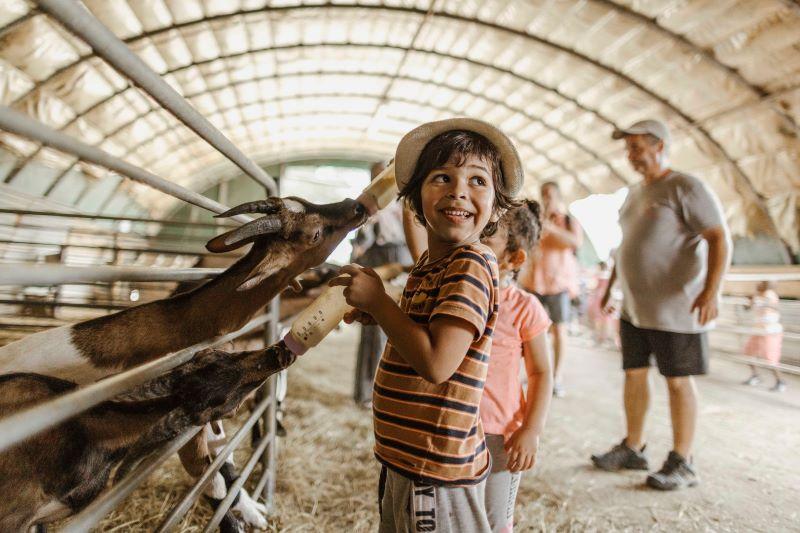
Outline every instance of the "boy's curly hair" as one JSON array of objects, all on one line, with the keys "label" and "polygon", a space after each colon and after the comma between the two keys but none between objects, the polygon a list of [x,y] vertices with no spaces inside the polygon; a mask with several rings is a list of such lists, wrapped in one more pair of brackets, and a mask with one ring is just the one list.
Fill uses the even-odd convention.
[{"label": "boy's curly hair", "polygon": [[[507,230],[508,237],[506,246],[506,250],[512,253],[520,249],[524,250],[528,253],[538,245],[540,239],[542,226],[541,215],[541,206],[536,200],[523,200],[520,206],[506,212],[500,220],[499,225]],[[514,272],[514,280],[519,272],[519,267]]]},{"label": "boy's curly hair", "polygon": [[[461,166],[469,155],[473,155],[481,159],[489,165],[493,180],[495,192],[495,199],[492,213],[503,212],[520,204],[505,192],[505,183],[500,162],[500,155],[496,147],[485,137],[475,132],[464,130],[451,130],[434,137],[423,149],[417,161],[412,177],[398,195],[414,213],[417,219],[424,227],[425,223],[422,206],[421,191],[424,180],[433,169],[442,167],[449,162]],[[496,230],[498,222],[489,222],[482,232],[482,236],[491,236]]]}]

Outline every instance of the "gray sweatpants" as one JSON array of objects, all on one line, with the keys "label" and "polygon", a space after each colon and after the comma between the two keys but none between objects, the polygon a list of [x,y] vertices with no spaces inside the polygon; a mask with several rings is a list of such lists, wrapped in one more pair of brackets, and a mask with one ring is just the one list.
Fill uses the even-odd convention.
[{"label": "gray sweatpants", "polygon": [[492,533],[511,533],[513,529],[514,506],[521,476],[520,472],[512,473],[507,468],[508,459],[504,447],[504,439],[503,435],[486,434],[485,438],[492,461],[492,469],[486,481],[485,496],[485,505],[488,519]]},{"label": "gray sweatpants", "polygon": [[490,533],[490,529],[484,506],[484,482],[474,485],[462,487],[447,487],[416,484],[409,479],[382,466],[381,479],[381,487],[379,487],[381,516],[379,533],[409,533],[426,532],[449,533]]}]

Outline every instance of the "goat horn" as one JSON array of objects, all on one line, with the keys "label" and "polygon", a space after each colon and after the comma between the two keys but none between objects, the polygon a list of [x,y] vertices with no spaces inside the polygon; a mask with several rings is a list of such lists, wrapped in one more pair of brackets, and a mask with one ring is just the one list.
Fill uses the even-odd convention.
[{"label": "goat horn", "polygon": [[260,235],[279,232],[282,228],[282,223],[280,218],[276,216],[266,216],[246,224],[232,231],[224,238],[224,243],[227,247],[249,238]]},{"label": "goat horn", "polygon": [[275,199],[269,198],[268,199],[244,203],[220,214],[216,214],[214,218],[225,218],[246,213],[253,213],[274,214],[279,212],[282,206],[282,202],[276,202]]}]

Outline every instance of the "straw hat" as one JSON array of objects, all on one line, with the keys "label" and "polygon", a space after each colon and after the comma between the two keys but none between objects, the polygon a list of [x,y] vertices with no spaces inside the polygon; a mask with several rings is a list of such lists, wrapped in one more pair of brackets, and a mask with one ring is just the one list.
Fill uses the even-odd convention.
[{"label": "straw hat", "polygon": [[504,189],[507,194],[513,197],[520,191],[524,178],[521,162],[516,149],[511,141],[504,133],[494,126],[481,120],[469,118],[453,118],[426,123],[412,130],[403,137],[397,147],[394,163],[396,180],[399,190],[402,190],[411,178],[420,155],[427,144],[435,137],[448,131],[459,130],[465,130],[480,134],[490,141],[498,150],[500,157],[500,163],[504,180]]}]

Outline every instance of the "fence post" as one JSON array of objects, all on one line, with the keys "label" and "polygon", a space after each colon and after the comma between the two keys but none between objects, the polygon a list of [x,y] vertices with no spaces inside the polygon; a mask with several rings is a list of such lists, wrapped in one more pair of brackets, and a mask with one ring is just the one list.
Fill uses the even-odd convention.
[{"label": "fence post", "polygon": [[[264,437],[271,440],[261,459],[264,474],[267,480],[263,489],[263,498],[268,510],[272,509],[276,484],[277,444],[277,393],[276,395],[278,374],[272,374],[267,383],[267,393],[270,399],[270,403],[264,415],[264,427],[265,433]],[[278,341],[279,330],[279,295],[269,303],[271,319],[265,328],[265,340],[269,345]]]}]

